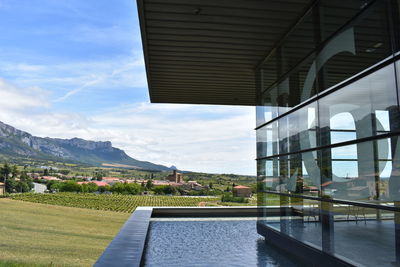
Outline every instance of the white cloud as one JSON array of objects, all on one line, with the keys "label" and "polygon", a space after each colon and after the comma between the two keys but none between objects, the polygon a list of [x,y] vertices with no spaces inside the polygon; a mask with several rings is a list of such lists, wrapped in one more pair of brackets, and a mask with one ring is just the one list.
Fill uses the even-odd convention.
[{"label": "white cloud", "polygon": [[0,78],[0,108],[7,110],[11,109],[14,110],[20,110],[34,108],[45,107],[49,106],[47,100],[50,94],[49,92],[38,87],[31,87],[21,88],[13,85],[9,83],[4,79]]},{"label": "white cloud", "polygon": [[13,126],[29,132],[34,135],[64,138],[78,137],[91,140],[103,141],[107,140],[112,141],[113,145],[125,150],[129,155],[140,160],[145,160],[166,165],[175,165],[182,169],[188,170],[219,173],[230,173],[255,174],[255,133],[252,129],[255,124],[254,108],[250,107],[182,105],[139,103],[112,108],[106,112],[92,116],[84,115],[78,112],[72,113],[53,112],[49,99],[49,93],[45,90],[36,87],[32,88],[22,88],[12,85],[1,78],[0,83],[0,120]]},{"label": "white cloud", "polygon": [[[78,83],[83,83],[82,85],[69,91],[59,98],[54,101],[58,102],[63,101],[85,89],[91,87],[112,88],[120,86],[139,87],[146,87],[146,77],[143,70],[144,64],[143,60],[136,60],[132,59],[127,61],[106,62],[100,62],[90,63],[89,72],[84,75],[85,78],[79,77]],[[87,69],[88,67],[87,63],[85,64],[79,64],[79,66],[58,66],[60,74],[63,69],[72,69],[76,70],[79,69],[79,74],[84,73],[83,69]]]},{"label": "white cloud", "polygon": [[0,62],[0,72],[5,77],[11,78],[18,85],[27,87],[33,84],[39,84],[48,90],[52,91],[56,102],[63,101],[85,90],[101,89],[122,88],[126,87],[133,88],[143,88],[147,87],[146,75],[144,68],[144,62],[140,54],[132,54],[131,56],[98,61],[71,62],[62,64],[34,65],[21,62],[17,64],[10,62]]},{"label": "white cloud", "polygon": [[[234,107],[187,105],[143,104],[129,106],[120,111],[116,111],[98,116],[93,118],[98,126],[106,125],[125,133],[125,135],[108,137],[115,143],[124,148],[132,155],[142,155],[156,162],[178,165],[179,167],[191,170],[217,172],[255,173],[255,132],[251,129],[255,126],[254,117],[254,107]],[[215,118],[216,113],[220,115]]]}]

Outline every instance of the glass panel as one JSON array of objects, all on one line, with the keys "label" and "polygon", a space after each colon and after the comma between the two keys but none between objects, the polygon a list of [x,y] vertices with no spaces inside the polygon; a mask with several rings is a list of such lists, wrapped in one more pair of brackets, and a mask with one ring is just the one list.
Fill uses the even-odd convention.
[{"label": "glass panel", "polygon": [[315,74],[315,65],[313,64],[313,60],[314,56],[312,55],[291,71],[285,79],[278,84],[278,99],[277,97],[278,105],[278,109],[279,115],[281,115],[292,109],[295,106],[307,100],[313,96],[317,94],[317,86]]},{"label": "glass panel", "polygon": [[289,153],[289,118],[290,117],[286,116],[278,120],[279,138],[279,152],[280,154]]},{"label": "glass panel", "polygon": [[317,155],[317,151],[307,152],[301,153],[302,165],[302,174],[301,172],[302,180],[302,195],[316,196],[314,197],[320,196],[321,186],[321,173],[320,169],[318,165]]},{"label": "glass panel", "polygon": [[275,194],[264,193],[263,196],[265,205],[264,208],[264,212],[263,223],[276,230],[280,231],[281,227],[281,219],[280,214],[281,216],[280,201],[280,196]]},{"label": "glass panel", "polygon": [[321,170],[330,169],[323,178],[326,181],[321,185],[324,197],[348,200],[362,201],[380,205],[386,205],[393,206],[393,201],[400,201],[400,175],[399,162],[397,150],[398,146],[397,137],[387,138],[334,148],[321,150],[320,152],[322,165]]},{"label": "glass panel", "polygon": [[280,154],[299,151],[309,149],[317,146],[317,130],[318,126],[317,103],[315,102],[291,113],[284,117],[279,120],[279,152]]},{"label": "glass panel", "polygon": [[395,217],[395,212],[344,204],[334,204],[333,207],[331,231],[332,238],[331,247],[331,251],[338,255],[345,257],[363,266],[395,266],[396,258],[396,236],[399,238],[396,228]]},{"label": "glass panel", "polygon": [[279,160],[278,158],[274,158],[272,159],[268,159],[258,160],[257,163],[258,168],[257,170],[258,176],[257,174],[258,180],[258,189],[262,191],[277,191],[279,187],[280,182],[279,175],[280,171],[279,166]]},{"label": "glass panel", "polygon": [[[267,100],[264,104],[279,108],[279,115],[284,114],[292,108],[322,91],[352,76],[391,55],[390,35],[387,31],[388,27],[387,22],[386,1],[381,1],[368,5],[369,1],[353,1],[325,0],[318,3],[289,34],[281,45],[277,47],[266,63],[257,71],[261,81],[259,85],[261,92],[268,91],[263,97]],[[337,32],[344,25],[350,22],[353,17],[355,21],[341,31]],[[355,17],[362,9],[366,9],[363,15]]]},{"label": "glass panel", "polygon": [[338,0],[322,0],[320,4],[320,17],[321,29],[320,29],[323,41],[334,33],[343,25],[351,20],[358,13],[362,10],[366,8],[368,3],[373,2],[370,0],[365,0],[361,1],[355,0],[348,1]]},{"label": "glass panel", "polygon": [[318,152],[314,151],[295,154],[291,154],[290,156],[280,157],[279,161],[280,165],[280,179],[279,192],[290,193],[314,196],[319,196],[321,188],[321,173],[320,169],[318,165],[317,153]]},{"label": "glass panel", "polygon": [[270,121],[278,116],[278,111],[277,94],[277,90],[276,88],[272,88],[262,94],[262,98],[259,104],[260,105],[256,107],[256,125],[259,126]]},{"label": "glass panel", "polygon": [[321,145],[328,145],[386,133],[392,130],[391,122],[398,123],[396,119],[398,116],[397,107],[395,79],[395,73],[393,65],[389,65],[341,89],[326,96],[319,100],[321,133]]},{"label": "glass panel", "polygon": [[400,143],[399,136],[396,136],[389,139],[383,139],[378,141],[379,174],[379,185],[377,185],[377,193],[380,204],[400,207]]},{"label": "glass panel", "polygon": [[317,135],[316,135],[318,124],[317,107],[317,103],[315,102],[292,113],[287,116],[289,123],[288,127],[289,141],[290,152],[295,152],[300,150],[304,150],[316,147],[317,145]]},{"label": "glass panel", "polygon": [[321,215],[321,206],[319,201],[313,200],[304,199],[296,197],[286,197],[286,202],[285,209],[281,217],[280,226],[282,232],[300,241],[317,248],[321,250],[322,244],[322,238]]},{"label": "glass panel", "polygon": [[279,195],[274,194],[266,193],[266,191],[274,190],[279,183],[279,170],[278,159],[273,159],[269,160],[257,160],[257,197],[258,205],[261,211],[259,214],[258,222],[265,225],[272,227],[277,230],[280,230],[280,200]]},{"label": "glass panel", "polygon": [[392,54],[390,33],[389,32],[387,6],[388,1],[376,1],[360,16],[354,24],[350,25],[338,34],[328,42],[318,55],[316,61],[319,66],[323,66],[321,74],[323,78],[322,90],[326,89],[350,77],[388,57]]},{"label": "glass panel", "polygon": [[257,145],[257,156],[258,158],[270,156],[278,154],[278,122],[276,121],[271,123],[264,126],[256,131]]},{"label": "glass panel", "polygon": [[276,53],[272,54],[274,55],[271,55],[266,64],[265,63],[259,71],[261,76],[261,82],[260,91],[261,93],[272,86],[278,79],[281,74],[283,73],[279,73],[279,68],[280,59],[279,61]]},{"label": "glass panel", "polygon": [[[325,0],[317,3],[313,9],[305,15],[299,23],[291,31],[280,46],[278,46],[265,64],[261,67],[262,79],[262,90],[265,90],[281,80],[279,83],[284,84],[282,77],[290,72],[292,73],[287,80],[287,84],[290,84],[290,88],[291,95],[296,91],[303,92],[302,88],[306,80],[309,85],[314,84],[315,76],[319,69],[315,69],[312,65],[316,66],[315,57],[312,53],[322,43],[326,40],[365,7],[369,1],[350,1],[344,2],[340,0]],[[314,95],[306,89],[307,93],[303,95],[303,100],[307,97]],[[300,103],[300,97],[291,98],[293,102]],[[285,94],[282,90],[280,94]],[[288,106],[293,107],[293,103]],[[306,64],[305,65],[305,61],[310,61]],[[318,62],[322,61],[319,58]],[[322,54],[327,55],[327,53]],[[297,68],[297,70],[292,69]]]}]

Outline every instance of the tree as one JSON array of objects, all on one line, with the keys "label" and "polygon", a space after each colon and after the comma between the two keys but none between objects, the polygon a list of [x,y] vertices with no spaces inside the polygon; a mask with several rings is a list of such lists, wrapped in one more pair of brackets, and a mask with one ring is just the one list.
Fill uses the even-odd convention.
[{"label": "tree", "polygon": [[6,186],[6,191],[7,193],[11,193],[16,192],[17,184],[16,180],[13,178],[11,178],[7,179],[7,181],[5,185],[6,185],[5,188]]},{"label": "tree", "polygon": [[16,181],[15,188],[16,186],[15,191],[17,191],[21,193],[29,192],[31,189],[27,182],[19,181],[17,183]]},{"label": "tree", "polygon": [[20,176],[20,180],[22,181],[26,181],[31,178],[27,175],[26,171],[22,171]]},{"label": "tree", "polygon": [[134,194],[134,195],[138,194],[142,191],[142,187],[137,184],[133,183],[129,183],[131,184],[125,184],[125,190],[124,192],[128,194]]},{"label": "tree", "polygon": [[121,194],[125,191],[125,187],[123,183],[116,183],[112,185],[112,192],[113,192]]},{"label": "tree", "polygon": [[212,189],[213,189],[213,183],[211,181],[209,184],[209,188]]},{"label": "tree", "polygon": [[97,184],[95,183],[88,183],[87,186],[88,192],[91,193],[98,191],[99,188]]},{"label": "tree", "polygon": [[48,181],[47,185],[46,183],[47,189],[48,190],[52,192],[60,191],[61,188],[63,184],[61,182],[54,180],[50,181]]},{"label": "tree", "polygon": [[88,185],[86,184],[81,184],[80,187],[80,192],[85,193],[89,192],[88,191]]},{"label": "tree", "polygon": [[176,188],[172,186],[168,185],[164,188],[164,193],[167,194],[173,194],[177,192]]},{"label": "tree", "polygon": [[80,192],[81,190],[81,185],[78,184],[74,181],[69,181],[62,183],[60,187],[60,191],[65,192]]},{"label": "tree", "polygon": [[95,179],[98,181],[102,181],[103,177],[105,176],[103,172],[99,171],[96,171],[94,174]]},{"label": "tree", "polygon": [[110,192],[111,190],[111,186],[107,185],[103,186],[99,186],[98,188],[99,192],[103,193],[104,192],[108,192],[106,191]]},{"label": "tree", "polygon": [[149,179],[148,181],[147,179],[146,188],[146,189],[150,190],[153,186],[153,183],[151,179]]},{"label": "tree", "polygon": [[46,167],[46,169],[44,169],[43,174],[45,176],[49,176],[49,171]]},{"label": "tree", "polygon": [[29,192],[34,187],[33,180],[32,178],[28,176],[26,172],[26,168],[24,168],[24,169],[21,173],[19,179],[20,177],[20,181],[19,181],[17,186],[16,191],[23,192]]},{"label": "tree", "polygon": [[18,169],[16,165],[13,165],[11,168],[11,172],[12,178],[16,178],[19,173]]},{"label": "tree", "polygon": [[1,167],[0,168],[1,179],[4,183],[5,182],[11,172],[11,168],[8,164],[7,162]]},{"label": "tree", "polygon": [[164,194],[164,186],[155,186],[153,189],[154,193],[158,195],[160,195]]}]

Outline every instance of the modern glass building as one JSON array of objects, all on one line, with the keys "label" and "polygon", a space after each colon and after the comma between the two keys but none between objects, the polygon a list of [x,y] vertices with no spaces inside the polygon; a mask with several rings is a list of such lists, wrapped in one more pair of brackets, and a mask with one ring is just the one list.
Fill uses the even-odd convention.
[{"label": "modern glass building", "polygon": [[394,263],[400,264],[400,203],[399,76],[398,1],[322,1],[316,2],[257,68],[258,105],[257,110],[257,160],[260,206],[279,205],[282,213],[271,217],[266,211],[260,217],[258,229],[262,234],[275,236],[277,242],[284,242],[286,246],[291,241],[314,250],[315,254],[325,257],[334,256],[355,264],[389,266]]},{"label": "modern glass building", "polygon": [[[301,257],[309,263],[316,265],[322,260],[327,264],[389,266],[400,265],[400,132],[399,103],[400,71],[399,0],[263,0],[168,0],[138,0],[138,6],[151,102],[157,103],[176,103],[242,105],[256,106],[257,126],[257,173],[259,209],[258,231],[272,243]],[[272,211],[271,207],[279,207],[279,212]]]}]

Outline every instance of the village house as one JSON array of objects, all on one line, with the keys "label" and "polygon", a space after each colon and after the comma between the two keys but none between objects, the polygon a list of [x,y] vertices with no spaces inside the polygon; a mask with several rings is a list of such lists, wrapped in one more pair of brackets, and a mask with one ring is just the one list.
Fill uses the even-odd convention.
[{"label": "village house", "polygon": [[5,184],[0,182],[0,195],[4,195],[5,193]]},{"label": "village house", "polygon": [[170,185],[170,182],[166,181],[158,180],[153,180],[153,185],[155,186],[159,186]]},{"label": "village house", "polygon": [[166,179],[166,180],[177,183],[182,183],[184,182],[183,178],[183,174],[181,173],[179,173],[175,170],[173,170],[173,174],[167,176]]},{"label": "village house", "polygon": [[233,195],[236,197],[251,197],[252,193],[251,189],[250,187],[238,185],[238,186],[233,187]]},{"label": "village house", "polygon": [[83,184],[94,183],[98,186],[104,186],[108,185],[108,183],[103,181],[89,181],[91,182],[85,181],[87,182],[78,182],[78,184]]},{"label": "village house", "polygon": [[186,187],[185,189],[192,190],[200,190],[204,188],[203,186],[196,181],[187,181],[189,182],[185,183]]},{"label": "village house", "polygon": [[121,179],[116,177],[104,177],[103,176],[102,181],[107,183],[111,185],[121,181]]},{"label": "village house", "polygon": [[42,176],[38,178],[41,179],[49,181],[54,180],[54,181],[58,181],[62,180],[58,178],[53,176]]}]

